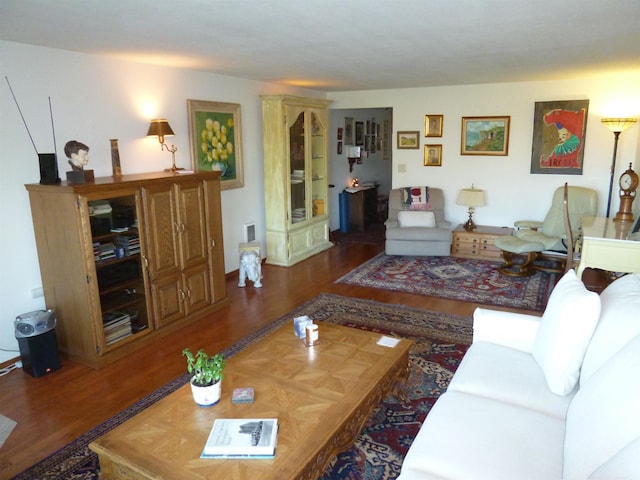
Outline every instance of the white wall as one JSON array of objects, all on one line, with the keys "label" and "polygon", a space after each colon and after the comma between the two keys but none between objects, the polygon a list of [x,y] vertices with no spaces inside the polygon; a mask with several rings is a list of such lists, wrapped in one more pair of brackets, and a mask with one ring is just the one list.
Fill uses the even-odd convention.
[{"label": "white wall", "polygon": [[[384,106],[393,108],[393,187],[427,185],[443,187],[446,198],[446,217],[453,222],[463,222],[467,219],[466,208],[455,204],[459,189],[473,185],[486,191],[488,204],[475,210],[474,219],[477,224],[511,226],[516,219],[541,219],[547,211],[553,190],[565,183],[593,188],[599,192],[599,213],[604,216],[615,136],[599,121],[605,117],[640,117],[640,71],[633,73],[577,80],[477,85],[430,88],[328,93],[332,109],[371,108]],[[569,175],[530,174],[534,108],[535,101],[572,100],[590,99],[585,147],[583,176]],[[464,156],[460,155],[461,121],[462,116],[494,116],[511,115],[511,130],[508,156]],[[635,172],[640,172],[640,164],[636,159],[640,150],[640,123],[620,134],[611,211],[615,213],[619,205],[616,186],[619,175],[633,162]],[[398,130],[419,130],[422,147],[418,150],[398,150],[394,147]],[[424,167],[422,146],[426,143],[443,143],[442,167]],[[444,114],[442,138],[424,138],[424,114]],[[640,200],[633,205],[636,212],[640,210]],[[407,169],[405,173],[398,172],[401,165]]]},{"label": "white wall", "polygon": [[28,198],[24,184],[39,182],[38,160],[4,77],[8,77],[39,152],[54,152],[48,101],[50,96],[53,108],[60,175],[63,179],[68,168],[63,151],[64,144],[73,138],[90,146],[88,169],[93,169],[96,176],[112,175],[109,138],[118,138],[123,173],[159,171],[171,165],[171,154],[161,150],[157,139],[145,137],[150,118],[167,117],[176,135],[167,139],[178,147],[176,159],[178,166],[190,168],[186,98],[237,103],[241,104],[245,187],[222,192],[222,206],[226,272],[232,271],[238,268],[237,244],[243,240],[243,224],[255,221],[258,240],[264,242],[262,124],[259,94],[287,93],[324,98],[321,93],[199,72],[158,67],[8,42],[0,42],[0,149],[2,153],[0,183],[0,207],[2,227],[0,238],[0,348],[14,352],[0,351],[0,362],[18,356],[13,324],[16,315],[45,307],[44,298],[32,298],[30,290],[41,286],[41,282]]}]

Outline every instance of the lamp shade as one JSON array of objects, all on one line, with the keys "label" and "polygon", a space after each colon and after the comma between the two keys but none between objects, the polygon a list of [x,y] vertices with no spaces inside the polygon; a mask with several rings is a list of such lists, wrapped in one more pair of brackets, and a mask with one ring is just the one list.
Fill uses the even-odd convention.
[{"label": "lamp shade", "polygon": [[600,122],[604,123],[611,132],[617,132],[619,133],[624,131],[635,123],[636,123],[637,119],[635,118],[603,118]]},{"label": "lamp shade", "polygon": [[456,204],[471,207],[477,207],[484,206],[486,202],[485,199],[485,194],[484,190],[472,188],[468,189],[462,189],[459,193]]},{"label": "lamp shade", "polygon": [[174,135],[174,133],[166,119],[152,119],[146,136],[159,136],[161,137]]}]

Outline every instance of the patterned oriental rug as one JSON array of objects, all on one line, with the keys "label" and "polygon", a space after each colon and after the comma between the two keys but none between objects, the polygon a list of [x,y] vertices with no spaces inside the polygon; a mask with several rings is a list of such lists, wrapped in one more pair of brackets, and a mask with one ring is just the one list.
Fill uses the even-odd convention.
[{"label": "patterned oriental rug", "polygon": [[[471,319],[401,306],[339,296],[331,294],[321,294],[225,351],[229,357],[256,341],[278,326],[299,315],[307,315],[313,319],[412,339],[414,343],[410,356],[410,373],[406,389],[406,405],[391,397],[387,397],[372,414],[352,448],[336,456],[323,474],[322,480],[380,480],[396,478],[399,474],[403,458],[428,412],[440,394],[444,392],[471,340],[472,333]],[[186,373],[94,429],[14,478],[21,480],[97,479],[99,471],[97,456],[88,449],[89,443],[188,382]]]},{"label": "patterned oriental rug", "polygon": [[501,274],[497,269],[499,263],[483,260],[466,259],[446,256],[439,257],[391,256],[382,253],[335,281],[341,283],[423,295],[494,306],[511,307],[535,311],[543,311],[557,278],[556,274],[540,272],[528,277],[511,277]]}]

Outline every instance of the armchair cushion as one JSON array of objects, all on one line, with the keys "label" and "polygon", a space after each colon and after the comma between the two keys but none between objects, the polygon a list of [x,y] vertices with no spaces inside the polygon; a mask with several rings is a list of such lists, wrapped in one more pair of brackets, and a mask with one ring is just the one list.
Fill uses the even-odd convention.
[{"label": "armchair cushion", "polygon": [[399,212],[398,213],[398,223],[401,228],[406,227],[423,227],[432,228],[436,226],[435,215],[432,211],[414,211],[404,210]]},{"label": "armchair cushion", "polygon": [[573,270],[569,270],[555,286],[548,301],[533,348],[533,356],[543,370],[549,387],[552,392],[559,395],[566,395],[573,391],[578,381],[581,366],[586,350],[599,318],[601,305],[598,293],[588,291]]}]

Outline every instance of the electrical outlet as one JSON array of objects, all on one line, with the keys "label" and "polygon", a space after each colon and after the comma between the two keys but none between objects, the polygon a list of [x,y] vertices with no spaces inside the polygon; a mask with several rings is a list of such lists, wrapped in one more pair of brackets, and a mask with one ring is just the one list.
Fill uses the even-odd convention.
[{"label": "electrical outlet", "polygon": [[31,290],[31,294],[32,298],[37,298],[42,297],[44,296],[43,287],[36,287],[38,288],[34,288]]}]

